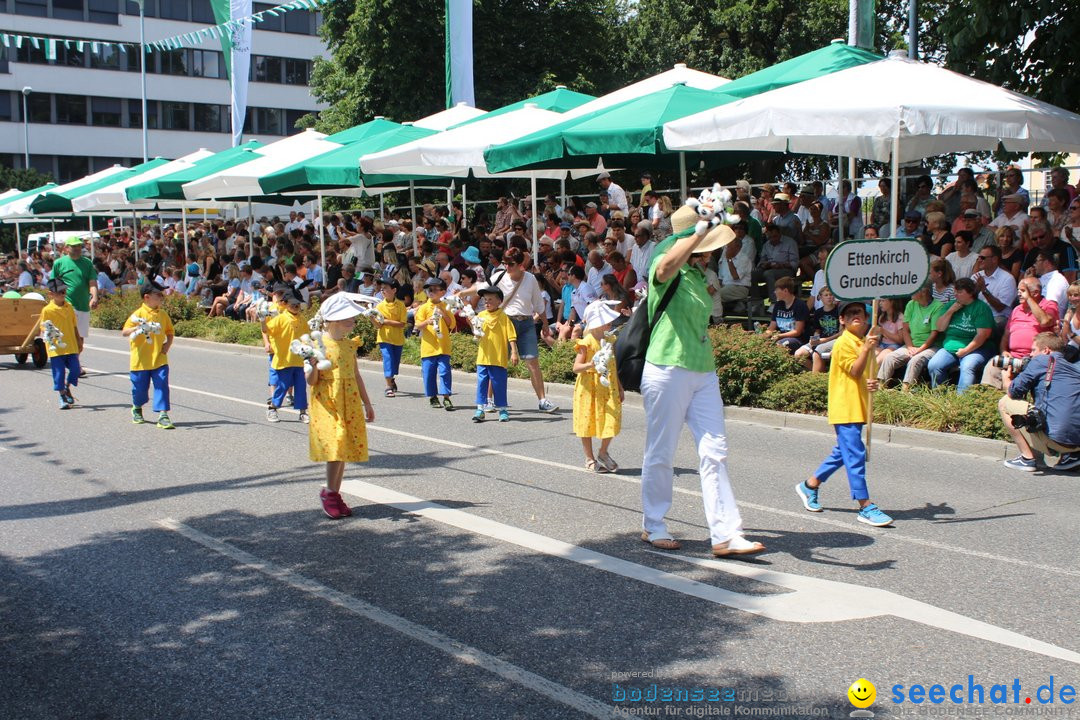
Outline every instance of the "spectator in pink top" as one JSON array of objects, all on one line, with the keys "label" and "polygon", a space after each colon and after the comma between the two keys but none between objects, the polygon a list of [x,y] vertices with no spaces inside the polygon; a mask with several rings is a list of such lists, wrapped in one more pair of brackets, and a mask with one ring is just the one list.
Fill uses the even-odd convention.
[{"label": "spectator in pink top", "polygon": [[[1030,356],[1033,338],[1041,332],[1053,332],[1057,327],[1059,310],[1056,302],[1042,297],[1041,286],[1038,278],[1028,277],[1021,280],[1018,286],[1019,304],[1013,309],[1000,342],[1000,354],[1004,357],[1026,358]],[[988,362],[984,369],[981,383],[1002,390],[1006,389],[1002,376],[1002,369]]]}]

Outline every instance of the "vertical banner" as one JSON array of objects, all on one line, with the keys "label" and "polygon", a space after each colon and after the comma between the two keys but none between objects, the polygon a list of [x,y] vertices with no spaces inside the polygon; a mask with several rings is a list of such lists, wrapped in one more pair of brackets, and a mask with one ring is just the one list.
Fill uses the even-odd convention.
[{"label": "vertical banner", "polygon": [[446,55],[445,59],[446,79],[446,98],[447,108],[462,102],[475,107],[473,72],[473,0],[446,0]]},{"label": "vertical banner", "polygon": [[848,44],[873,51],[875,47],[875,26],[876,0],[849,0],[849,21]]},{"label": "vertical banner", "polygon": [[250,68],[252,21],[234,22],[240,18],[246,18],[252,14],[252,0],[210,0],[217,24],[227,24],[220,38],[228,77],[230,81],[230,94],[232,146],[240,145],[246,114],[248,84]]}]

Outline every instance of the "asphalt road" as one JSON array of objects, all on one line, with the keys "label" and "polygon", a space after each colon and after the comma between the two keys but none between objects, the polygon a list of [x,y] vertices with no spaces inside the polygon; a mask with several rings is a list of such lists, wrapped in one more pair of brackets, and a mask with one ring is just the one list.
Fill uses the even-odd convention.
[{"label": "asphalt road", "polygon": [[[765,542],[770,552],[750,561],[711,560],[689,434],[680,448],[671,530],[685,542],[681,553],[658,555],[638,540],[643,411],[629,404],[611,453],[624,468],[615,476],[586,474],[564,389],[556,415],[538,414],[531,392],[511,391],[512,423],[472,424],[469,411],[433,411],[420,396],[416,376],[404,376],[399,397],[385,400],[378,368],[363,367],[376,404],[369,463],[349,466],[344,489],[356,515],[332,522],[318,508],[323,467],[307,462],[307,430],[290,411],[277,426],[264,421],[266,361],[254,355],[178,344],[171,354],[174,432],[130,424],[126,340],[95,332],[82,359],[91,372],[76,391],[77,409],[58,411],[47,370],[18,369],[9,357],[0,366],[0,713],[4,718],[545,718],[740,715],[847,717],[847,686],[862,676],[878,686],[877,715],[926,711],[927,705],[891,703],[892,686],[968,684],[1023,683],[1011,715],[1049,709],[1023,703],[1048,681],[1080,687],[1077,537],[1080,477],[1066,474],[1021,475],[984,458],[891,446],[875,447],[868,480],[874,500],[897,519],[894,528],[877,529],[858,524],[842,474],[826,484],[823,514],[806,514],[792,489],[832,447],[825,434],[729,422],[730,468],[749,537]],[[455,373],[459,404],[469,406],[474,379]]]}]

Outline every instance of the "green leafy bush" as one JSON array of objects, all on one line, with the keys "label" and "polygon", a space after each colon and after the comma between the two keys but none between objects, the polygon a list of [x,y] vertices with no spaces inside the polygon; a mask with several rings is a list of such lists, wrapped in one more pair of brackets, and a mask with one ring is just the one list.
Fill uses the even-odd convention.
[{"label": "green leafy bush", "polygon": [[787,377],[772,385],[760,396],[759,405],[763,408],[782,411],[818,415],[827,414],[828,396],[828,375],[824,373],[806,373]]},{"label": "green leafy bush", "polygon": [[175,294],[165,296],[163,301],[162,308],[169,316],[174,325],[180,322],[208,317],[206,311],[200,307],[198,299]]},{"label": "green leafy bush", "polygon": [[127,292],[113,295],[102,296],[97,307],[91,314],[91,323],[93,327],[111,330],[120,330],[130,315],[136,311],[141,305],[141,298],[137,292]]},{"label": "green leafy bush", "polygon": [[478,344],[475,338],[471,335],[463,333],[451,333],[451,367],[468,372],[475,372]]},{"label": "green leafy bush", "polygon": [[794,360],[789,352],[764,336],[748,332],[737,326],[720,326],[709,330],[714,348],[714,358],[722,396],[726,404],[733,405],[754,405],[767,389],[779,381],[802,372],[802,367]]},{"label": "green leafy bush", "polygon": [[257,323],[244,323],[221,317],[215,318],[203,318],[176,323],[175,328],[176,336],[198,338],[215,342],[257,346],[262,344],[261,333],[261,326]]},{"label": "green leafy bush", "polygon": [[367,317],[361,316],[356,319],[355,325],[350,337],[362,339],[360,351],[365,357],[376,358],[381,358],[377,340],[377,330],[373,322]]},{"label": "green leafy bush", "polygon": [[1010,440],[1001,420],[997,405],[1004,393],[989,386],[978,385],[969,387],[963,395],[958,396],[960,407],[959,419],[960,421],[959,432],[967,435],[1004,440]]},{"label": "green leafy bush", "polygon": [[[558,343],[551,349],[541,345],[539,359],[544,380],[550,382],[572,384],[576,383],[576,374],[573,370],[573,366],[576,355],[575,347],[573,342]],[[520,367],[525,371],[523,377],[529,377],[526,369],[523,362]]]},{"label": "green leafy bush", "polygon": [[919,387],[908,393],[898,390],[886,390],[876,393],[874,399],[874,421],[888,424],[906,426],[941,432],[956,433],[1003,440],[1008,438],[997,411],[997,404],[1003,392],[987,386],[973,386],[960,396],[953,387],[941,387],[934,389]]}]

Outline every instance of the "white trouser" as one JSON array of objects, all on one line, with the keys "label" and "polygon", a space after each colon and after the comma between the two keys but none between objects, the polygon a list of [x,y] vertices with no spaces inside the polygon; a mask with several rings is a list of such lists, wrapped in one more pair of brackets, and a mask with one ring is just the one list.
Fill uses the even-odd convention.
[{"label": "white trouser", "polygon": [[713,544],[723,543],[742,533],[742,524],[726,468],[727,447],[723,404],[715,372],[698,373],[674,366],[661,366],[646,362],[641,385],[647,424],[646,445],[642,469],[643,529],[650,534],[668,534],[664,518],[672,503],[674,457],[684,422],[689,426],[697,447],[704,508]]},{"label": "white trouser", "polygon": [[90,329],[91,312],[87,311],[85,312],[75,310],[76,322],[77,329],[81,337],[85,339],[88,337]]}]

